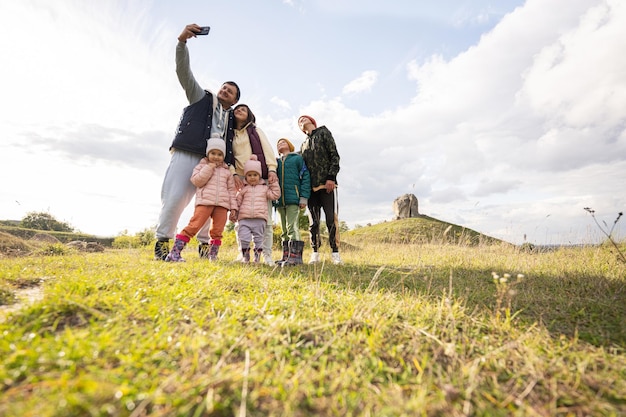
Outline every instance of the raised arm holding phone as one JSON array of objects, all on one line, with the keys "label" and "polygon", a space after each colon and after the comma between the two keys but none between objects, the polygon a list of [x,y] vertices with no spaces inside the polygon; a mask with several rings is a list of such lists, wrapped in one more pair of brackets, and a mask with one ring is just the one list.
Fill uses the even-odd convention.
[{"label": "raised arm holding phone", "polygon": [[[188,106],[184,108],[175,136],[170,147],[171,159],[164,178],[161,191],[161,209],[156,231],[157,241],[154,250],[154,259],[164,261],[169,252],[169,241],[174,238],[178,221],[182,213],[196,193],[196,188],[190,180],[194,169],[206,154],[207,142],[210,138],[220,138],[225,141],[224,161],[228,166],[234,163],[232,144],[234,133],[234,125],[232,106],[237,103],[240,97],[240,89],[234,81],[225,81],[216,93],[202,87],[198,84],[191,70],[187,40],[208,34],[210,30],[195,24],[188,24],[179,35],[175,53],[176,63],[176,74],[189,102]],[[208,257],[212,245],[221,245],[221,240],[210,237],[210,220],[198,232],[197,238],[200,242],[199,253],[201,257]]]}]

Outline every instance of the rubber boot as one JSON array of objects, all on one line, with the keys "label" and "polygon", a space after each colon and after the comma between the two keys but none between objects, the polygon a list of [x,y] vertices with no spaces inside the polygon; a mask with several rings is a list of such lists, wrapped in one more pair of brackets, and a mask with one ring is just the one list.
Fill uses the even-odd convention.
[{"label": "rubber boot", "polygon": [[211,244],[209,250],[208,259],[211,261],[215,261],[217,260],[219,251],[220,245],[215,244]]},{"label": "rubber boot", "polygon": [[254,263],[258,263],[261,262],[261,258],[263,251],[263,249],[261,248],[254,248]]},{"label": "rubber boot", "polygon": [[289,241],[283,241],[282,244],[282,257],[277,263],[281,265],[283,264],[287,261],[289,253]]},{"label": "rubber boot", "polygon": [[209,242],[209,248],[207,258],[212,261],[216,261],[218,256],[220,245],[221,247],[221,240],[217,239],[211,239]]},{"label": "rubber boot", "polygon": [[181,251],[183,250],[187,243],[185,240],[181,239],[177,236],[174,244],[171,250],[165,259],[166,262],[185,262],[181,255]]},{"label": "rubber boot", "polygon": [[302,255],[303,255],[304,241],[289,241],[289,252],[288,257],[284,265],[288,265],[290,266],[303,264]]},{"label": "rubber boot", "polygon": [[241,249],[242,257],[241,262],[244,263],[249,263],[250,261],[250,248],[243,248]]},{"label": "rubber boot", "polygon": [[164,261],[166,258],[169,252],[169,239],[162,239],[164,240],[159,240],[155,243],[154,254],[154,259],[157,260]]}]

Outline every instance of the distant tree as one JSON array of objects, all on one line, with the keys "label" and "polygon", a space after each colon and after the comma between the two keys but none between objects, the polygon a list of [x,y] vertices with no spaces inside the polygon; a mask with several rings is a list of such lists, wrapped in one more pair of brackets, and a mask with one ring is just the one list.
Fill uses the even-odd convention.
[{"label": "distant tree", "polygon": [[112,244],[113,248],[136,248],[148,246],[154,243],[155,237],[155,233],[154,228],[148,228],[136,233],[132,237],[127,230],[123,230],[114,240]]},{"label": "distant tree", "polygon": [[30,229],[54,231],[65,232],[73,232],[74,228],[67,223],[56,220],[50,213],[42,212],[29,212],[21,221],[20,226],[24,228]]},{"label": "distant tree", "polygon": [[154,241],[156,237],[155,230],[152,228],[147,228],[135,234],[135,236],[139,239],[139,240],[142,246],[150,246]]}]

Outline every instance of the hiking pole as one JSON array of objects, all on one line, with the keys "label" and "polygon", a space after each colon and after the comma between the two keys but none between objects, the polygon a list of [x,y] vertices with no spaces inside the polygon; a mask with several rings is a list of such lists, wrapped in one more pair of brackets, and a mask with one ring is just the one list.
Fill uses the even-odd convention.
[{"label": "hiking pole", "polygon": [[334,220],[335,228],[336,234],[335,232],[335,237],[337,248],[339,248],[340,244],[340,238],[339,217],[339,207],[337,186],[335,186],[334,191],[334,201],[335,205],[334,209],[335,213]]}]

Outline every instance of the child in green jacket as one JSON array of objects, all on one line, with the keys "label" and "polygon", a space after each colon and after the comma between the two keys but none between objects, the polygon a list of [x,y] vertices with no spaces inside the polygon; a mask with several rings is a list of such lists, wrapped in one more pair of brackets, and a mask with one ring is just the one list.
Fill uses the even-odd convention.
[{"label": "child in green jacket", "polygon": [[299,228],[299,220],[300,210],[306,207],[311,192],[310,175],[302,157],[294,151],[294,146],[287,138],[280,138],[277,143],[278,156],[277,161],[277,174],[281,191],[281,198],[274,203],[280,216],[282,232],[281,236],[283,249],[283,257],[279,262],[283,265],[291,265],[302,264],[302,253],[305,243],[301,240]]}]

